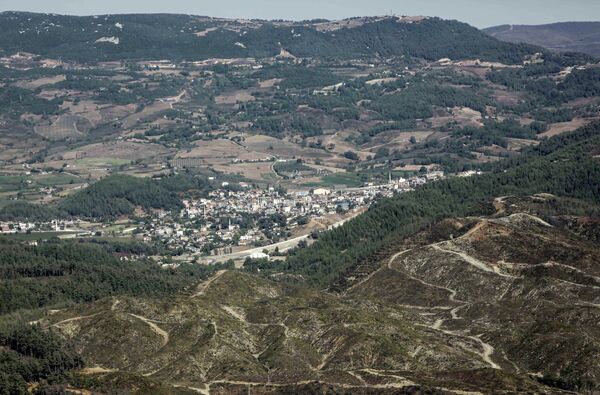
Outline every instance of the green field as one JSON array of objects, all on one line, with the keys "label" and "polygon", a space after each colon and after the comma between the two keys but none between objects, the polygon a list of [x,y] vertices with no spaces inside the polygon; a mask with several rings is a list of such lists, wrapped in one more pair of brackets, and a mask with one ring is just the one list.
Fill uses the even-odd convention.
[{"label": "green field", "polygon": [[[8,176],[6,175],[0,176],[0,194],[5,195],[0,197],[0,206],[5,205],[8,201],[9,196],[13,195],[17,192],[23,192],[22,198],[30,200],[36,200],[44,195],[39,193],[37,189],[44,187],[54,187],[71,184],[77,184],[82,183],[82,179],[76,175],[57,173],[50,174],[33,174],[29,176],[20,175],[18,176]],[[27,180],[31,183],[26,183]]]},{"label": "green field", "polygon": [[75,161],[75,165],[83,167],[89,167],[98,166],[96,167],[107,166],[112,167],[130,164],[132,162],[129,160],[121,159],[117,158],[103,157],[97,158],[89,158],[79,159]]},{"label": "green field", "polygon": [[[345,186],[351,188],[360,187],[369,182],[379,184],[387,182],[390,173],[390,169],[372,169],[359,172],[335,173],[322,177],[321,181],[301,184],[306,187],[322,187]],[[392,179],[397,179],[401,177],[409,177],[415,175],[415,172],[409,171],[391,171]]]},{"label": "green field", "polygon": [[2,175],[0,178],[0,192],[17,191],[24,188],[23,182],[25,181],[26,177],[22,176],[10,176]]},{"label": "green field", "polygon": [[74,183],[81,183],[82,179],[78,176],[70,174],[58,173],[54,173],[50,174],[47,174],[30,177],[37,184],[44,187],[56,186],[69,184]]}]

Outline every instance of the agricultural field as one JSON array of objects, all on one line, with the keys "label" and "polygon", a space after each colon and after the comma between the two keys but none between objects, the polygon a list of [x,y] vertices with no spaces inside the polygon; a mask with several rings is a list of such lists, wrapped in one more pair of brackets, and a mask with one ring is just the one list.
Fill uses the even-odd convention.
[{"label": "agricultural field", "polygon": [[33,90],[37,89],[43,86],[53,85],[66,80],[66,75],[56,75],[58,76],[44,77],[40,78],[31,80],[22,80],[18,81],[13,85],[25,89]]},{"label": "agricultural field", "polygon": [[542,138],[546,138],[568,132],[571,132],[594,121],[594,119],[576,118],[570,121],[551,124],[546,132],[541,133],[540,135]]},{"label": "agricultural field", "polygon": [[86,131],[88,130],[91,125],[89,120],[83,117],[70,115],[65,115],[59,117],[49,125],[39,125],[34,128],[35,132],[44,137],[50,140],[61,140],[69,138],[76,138],[84,136]]},{"label": "agricultural field", "polygon": [[57,393],[158,394],[324,393],[391,394],[591,394],[600,391],[599,285],[600,187],[600,60],[584,54],[552,52],[532,45],[504,43],[467,24],[438,18],[392,16],[352,18],[340,21],[265,21],[162,14],[71,16],[0,11],[0,274],[0,394]]},{"label": "agricultural field", "polygon": [[160,145],[144,142],[142,143],[116,140],[106,143],[98,143],[86,145],[71,151],[65,152],[62,156],[65,161],[73,160],[80,161],[96,161],[100,160],[119,161],[133,161],[141,159],[161,157],[169,153],[169,150]]},{"label": "agricultural field", "polygon": [[[35,69],[5,78],[0,82],[18,91],[10,93],[26,99],[27,105],[10,107],[13,115],[0,119],[0,165],[17,173],[26,171],[25,164],[34,169],[66,170],[85,180],[98,180],[115,171],[148,177],[175,171],[212,168],[230,175],[237,174],[255,182],[272,183],[295,189],[304,185],[361,186],[373,178],[361,176],[373,170],[419,172],[422,168],[449,172],[488,169],[503,158],[513,156],[545,139],[591,123],[600,116],[598,101],[584,90],[593,83],[596,67],[581,60],[577,79],[561,75],[561,60],[548,56],[540,79],[546,79],[568,94],[549,94],[519,82],[532,66],[494,60],[477,62],[471,60],[443,63],[428,59],[418,61],[397,58],[343,61],[335,58],[302,58],[286,48],[276,57],[234,57],[226,62],[139,61],[126,64],[117,61],[93,62],[85,71],[67,67],[60,72]],[[299,160],[318,171],[278,176],[270,161]],[[197,37],[211,36],[218,32],[210,25],[197,26]],[[343,26],[327,23],[317,29],[333,31]],[[346,28],[357,28],[353,20]]]},{"label": "agricultural field", "polygon": [[274,162],[255,162],[257,163],[218,164],[211,167],[216,171],[229,174],[239,175],[249,180],[261,183],[266,183],[275,184],[279,179],[279,177],[273,169]]}]

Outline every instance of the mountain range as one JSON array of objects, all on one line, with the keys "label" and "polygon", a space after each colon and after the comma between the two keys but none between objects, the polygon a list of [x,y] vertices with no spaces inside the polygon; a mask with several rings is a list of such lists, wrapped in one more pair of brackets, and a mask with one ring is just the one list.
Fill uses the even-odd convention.
[{"label": "mountain range", "polygon": [[515,62],[525,54],[536,52],[530,45],[511,46],[491,38],[467,24],[435,18],[413,17],[378,17],[356,18],[340,21],[310,21],[300,22],[245,20],[233,20],[187,15],[109,15],[82,17],[14,12],[0,13],[0,51],[10,54],[20,51],[69,60],[86,61],[154,59],[202,60],[212,58],[274,57],[283,53],[298,57],[319,57],[347,59],[373,57],[413,56],[434,60],[446,57],[455,58],[474,56],[488,60]]},{"label": "mountain range", "polygon": [[503,25],[489,28],[482,30],[491,35],[491,36],[503,41],[515,43],[526,43],[543,47],[560,52],[582,52],[596,57],[600,57],[600,22],[564,22],[544,25]]},{"label": "mountain range", "polygon": [[503,42],[506,32],[523,31],[516,27],[495,28],[485,33],[464,23],[424,17],[373,17],[299,22],[225,19],[186,15],[105,15],[82,17],[4,11],[0,19],[0,394],[460,394],[593,394],[600,391],[600,65],[591,55],[554,52],[585,34],[592,43],[593,26],[564,26],[563,45],[556,36],[530,44]]}]

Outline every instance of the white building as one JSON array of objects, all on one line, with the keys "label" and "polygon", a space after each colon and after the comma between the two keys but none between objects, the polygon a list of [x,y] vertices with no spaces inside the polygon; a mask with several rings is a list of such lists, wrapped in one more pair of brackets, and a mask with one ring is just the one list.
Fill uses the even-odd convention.
[{"label": "white building", "polygon": [[250,256],[251,259],[269,259],[270,257],[269,255],[262,252],[255,252],[257,253],[252,253]]},{"label": "white building", "polygon": [[331,194],[331,190],[326,188],[318,188],[314,190],[313,189],[313,194],[317,196],[326,196],[330,194]]}]

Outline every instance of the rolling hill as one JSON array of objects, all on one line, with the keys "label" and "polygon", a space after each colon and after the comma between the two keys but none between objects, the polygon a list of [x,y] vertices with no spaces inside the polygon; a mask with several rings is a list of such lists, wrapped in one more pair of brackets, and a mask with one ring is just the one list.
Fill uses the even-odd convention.
[{"label": "rolling hill", "polygon": [[109,388],[126,376],[132,382],[148,381],[170,386],[173,392],[189,390],[205,393],[237,393],[249,387],[256,393],[311,393],[318,391],[364,393],[457,393],[461,391],[559,393],[563,390],[582,391],[596,388],[599,372],[594,360],[600,351],[600,335],[595,324],[598,318],[599,250],[583,229],[598,229],[597,225],[580,216],[564,217],[566,207],[577,203],[544,194],[526,198],[496,198],[496,212],[488,216],[444,220],[408,239],[412,246],[394,245],[389,255],[377,262],[378,269],[339,295],[284,284],[250,274],[223,270],[198,286],[168,298],[115,297],[55,313],[40,322],[63,336],[88,364],[88,369],[77,374],[100,388]]},{"label": "rolling hill", "polygon": [[[60,367],[71,389],[131,393],[238,393],[250,388],[257,393],[416,393],[435,394],[508,392],[553,394],[593,392],[600,387],[597,357],[600,352],[600,334],[597,327],[600,302],[599,207],[599,124],[554,137],[514,158],[501,163],[493,174],[439,182],[373,205],[366,214],[322,236],[318,242],[283,261],[258,262],[241,270],[220,270],[207,279],[158,297],[151,293],[115,292],[96,296],[90,303],[60,306],[36,317],[34,327],[65,342],[65,352]],[[0,333],[1,351],[7,357],[27,360],[20,336]],[[23,261],[15,274],[39,273],[55,277],[57,272]],[[53,347],[62,349],[58,340],[52,341]]]},{"label": "rolling hill", "polygon": [[596,57],[600,57],[600,22],[567,22],[533,26],[527,25],[505,25],[487,28],[483,31],[500,40],[513,43],[526,43],[544,47],[555,51],[564,52],[582,52]]},{"label": "rolling hill", "polygon": [[370,17],[331,22],[277,22],[249,20],[231,20],[185,15],[108,15],[83,17],[13,12],[5,12],[0,15],[0,52],[9,55],[21,51],[54,58],[82,61],[153,59],[203,60],[210,58],[258,58],[273,57],[284,53],[288,56],[340,58],[344,59],[401,56],[410,56],[434,60],[442,58],[478,58],[509,63],[519,63],[524,55],[536,52],[533,46],[507,44],[492,38],[464,23],[431,18]]},{"label": "rolling hill", "polygon": [[[555,54],[535,45],[507,43],[463,23],[423,17],[375,17],[297,22],[223,19],[188,15],[109,15],[82,17],[8,12],[0,13],[0,216],[3,233],[0,247],[0,394],[50,393],[183,394],[367,394],[596,393],[600,388],[600,248],[600,67],[586,54]],[[228,260],[240,247],[254,251],[302,237],[297,248],[275,250],[270,258]],[[357,216],[336,227],[343,214],[355,203]],[[324,202],[309,194],[320,187],[333,191]],[[305,211],[305,197],[319,204]],[[571,26],[569,38],[586,29]]]}]

